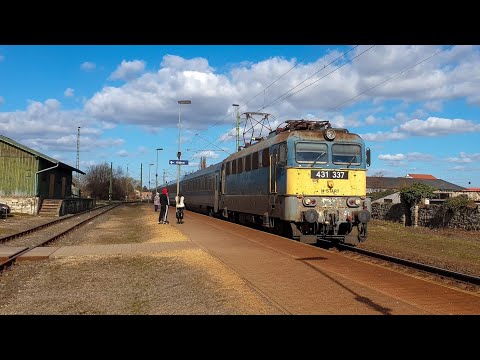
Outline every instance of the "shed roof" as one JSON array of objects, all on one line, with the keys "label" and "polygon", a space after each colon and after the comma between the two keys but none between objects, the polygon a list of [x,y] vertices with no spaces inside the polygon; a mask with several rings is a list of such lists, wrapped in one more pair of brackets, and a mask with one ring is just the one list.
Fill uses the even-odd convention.
[{"label": "shed roof", "polygon": [[443,191],[460,191],[465,190],[465,188],[443,180],[439,179],[419,179],[400,177],[367,177],[366,182],[367,188],[384,189],[399,189],[403,187],[410,186],[414,183],[422,183],[430,186],[438,190]]},{"label": "shed roof", "polygon": [[10,138],[6,137],[7,136],[0,135],[0,141],[22,150],[35,156],[37,156],[46,160],[54,164],[58,164],[59,166],[76,172],[85,175],[85,173],[84,172],[80,170],[53,158],[50,157],[30,148],[15,141]]},{"label": "shed roof", "polygon": [[437,178],[430,174],[409,174],[406,176],[415,179],[437,179]]}]

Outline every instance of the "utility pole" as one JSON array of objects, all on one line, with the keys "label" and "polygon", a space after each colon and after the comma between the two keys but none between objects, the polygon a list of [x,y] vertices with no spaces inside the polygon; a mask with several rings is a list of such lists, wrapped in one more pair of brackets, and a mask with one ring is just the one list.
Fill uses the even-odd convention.
[{"label": "utility pole", "polygon": [[[78,127],[77,130],[77,153],[76,164],[76,168],[79,169],[79,160],[80,142],[80,127]],[[77,182],[78,196],[80,196],[80,173],[77,172]]]},{"label": "utility pole", "polygon": [[166,169],[163,169],[163,184],[166,184]]},{"label": "utility pole", "polygon": [[158,191],[158,151],[163,150],[163,148],[157,148],[156,151],[157,156],[156,161],[156,166],[155,183],[155,195]]},{"label": "utility pole", "polygon": [[113,169],[113,162],[111,162],[110,177],[109,194],[109,203],[112,199],[112,185]]},{"label": "utility pole", "polygon": [[150,163],[149,166],[149,183],[148,181],[149,186],[148,191],[149,191],[148,204],[150,199],[152,193],[151,188],[151,183],[150,179],[151,175],[151,166],[155,165],[152,163]]},{"label": "utility pole", "polygon": [[129,181],[129,177],[128,162],[127,164],[127,168],[126,183],[126,199],[128,202],[128,193]]},{"label": "utility pole", "polygon": [[142,180],[143,179],[142,170],[143,170],[142,167],[143,164],[141,162],[140,177],[140,199],[142,200],[143,185]]},{"label": "utility pole", "polygon": [[239,135],[239,124],[240,120],[239,109],[239,105],[237,104],[232,104],[236,109],[236,145],[235,152],[239,151],[239,146],[240,142]]}]

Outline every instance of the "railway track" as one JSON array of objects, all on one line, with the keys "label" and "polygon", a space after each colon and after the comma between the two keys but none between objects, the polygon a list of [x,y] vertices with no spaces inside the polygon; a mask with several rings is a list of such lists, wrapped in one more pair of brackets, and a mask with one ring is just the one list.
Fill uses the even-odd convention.
[{"label": "railway track", "polygon": [[80,227],[86,223],[99,216],[104,214],[122,204],[118,203],[103,206],[92,209],[66,217],[61,218],[11,235],[0,238],[0,243],[8,243],[9,247],[17,246],[21,249],[12,255],[6,260],[0,263],[0,272],[13,265],[18,257],[38,247],[46,246],[61,237]]},{"label": "railway track", "polygon": [[438,276],[452,280],[472,285],[480,286],[480,277],[450,270],[422,263],[400,258],[351,246],[341,244],[337,244],[336,247],[340,252],[346,251],[381,260],[394,264],[401,265],[408,268],[421,271],[425,273]]},{"label": "railway track", "polygon": [[[322,246],[322,244],[329,248],[335,247],[339,252],[346,251],[364,256],[369,258],[382,260],[390,264],[400,265],[406,268],[415,270],[444,279],[462,283],[466,285],[472,285],[480,287],[480,277],[450,270],[423,263],[413,261],[392,256],[359,248],[350,245],[342,244],[334,244],[327,240],[318,240],[317,244],[312,246]],[[269,232],[264,229],[259,227],[249,226],[249,227],[260,231]],[[287,237],[289,240],[293,240]],[[278,234],[276,235],[283,236]]]}]

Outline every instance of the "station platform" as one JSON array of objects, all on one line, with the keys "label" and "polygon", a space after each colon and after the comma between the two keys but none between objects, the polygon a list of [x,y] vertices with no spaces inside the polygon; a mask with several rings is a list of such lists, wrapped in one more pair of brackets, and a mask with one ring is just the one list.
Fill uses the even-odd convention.
[{"label": "station platform", "polygon": [[[73,256],[106,255],[137,254],[190,249],[199,247],[191,242],[163,242],[161,243],[118,244],[106,245],[91,245],[73,246],[51,247],[37,247],[18,257],[17,261],[26,260],[43,260],[47,259]],[[24,247],[0,247],[0,262],[5,261],[28,248]]]}]

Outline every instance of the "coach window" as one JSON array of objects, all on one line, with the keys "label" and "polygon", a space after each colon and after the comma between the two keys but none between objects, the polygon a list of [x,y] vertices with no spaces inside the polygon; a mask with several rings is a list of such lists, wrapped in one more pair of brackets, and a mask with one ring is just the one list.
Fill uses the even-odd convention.
[{"label": "coach window", "polygon": [[265,148],[262,152],[262,167],[268,167],[270,164],[270,159],[269,148]]},{"label": "coach window", "polygon": [[251,155],[247,155],[245,158],[245,170],[246,172],[251,170]]},{"label": "coach window", "polygon": [[310,163],[314,164],[323,163],[327,163],[328,159],[328,148],[327,144],[321,143],[312,143],[300,142],[296,144],[296,150],[295,155],[297,163]]},{"label": "coach window", "polygon": [[231,167],[230,162],[227,162],[226,165],[226,175],[230,175],[231,171]]},{"label": "coach window", "polygon": [[242,173],[243,171],[243,156],[242,158],[238,158],[237,161],[237,165],[238,173]]},{"label": "coach window", "polygon": [[354,165],[360,165],[362,160],[361,153],[361,146],[357,144],[333,144],[332,149],[332,160],[334,164],[346,164],[347,166]]},{"label": "coach window", "polygon": [[254,152],[252,155],[252,170],[255,170],[259,168],[259,154],[258,152]]},{"label": "coach window", "polygon": [[232,166],[231,173],[234,174],[238,173],[237,172],[237,162],[238,161],[234,160],[231,162]]}]

